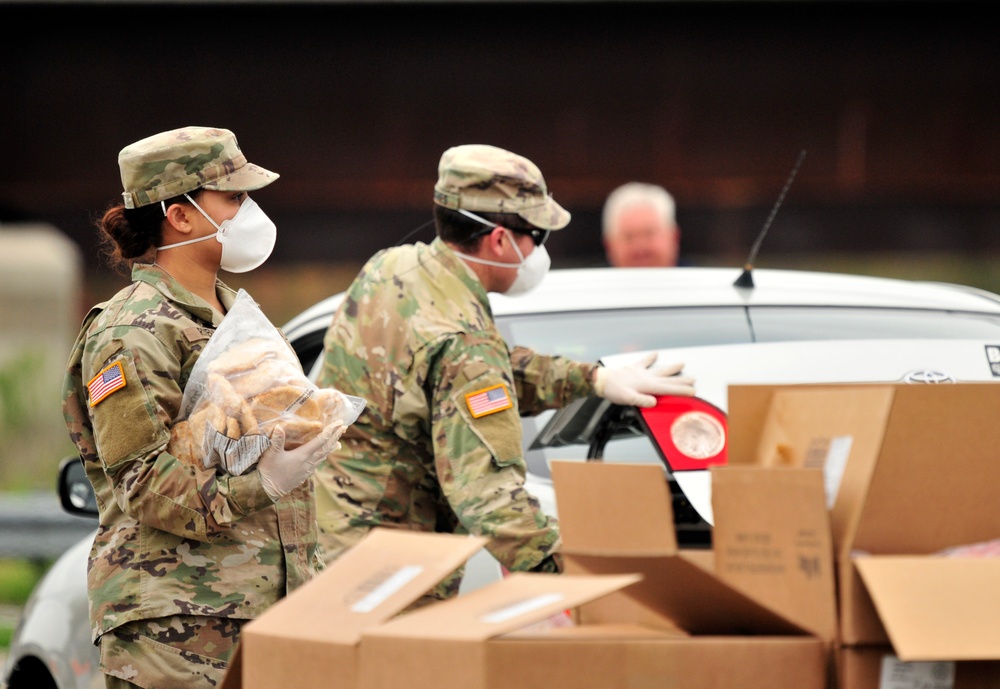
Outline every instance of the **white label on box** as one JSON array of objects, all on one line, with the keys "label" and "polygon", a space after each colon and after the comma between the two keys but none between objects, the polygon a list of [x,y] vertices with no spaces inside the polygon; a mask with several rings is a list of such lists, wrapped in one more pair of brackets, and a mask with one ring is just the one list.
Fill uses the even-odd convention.
[{"label": "white label on box", "polygon": [[559,601],[565,597],[560,593],[550,593],[539,595],[534,597],[505,607],[485,615],[480,619],[486,623],[498,623],[503,622],[518,616]]},{"label": "white label on box", "polygon": [[412,580],[423,571],[423,566],[409,565],[397,569],[380,581],[367,593],[350,608],[352,612],[365,613],[370,612]]},{"label": "white label on box", "polygon": [[951,661],[935,661],[903,662],[893,655],[886,655],[882,657],[879,689],[954,689],[955,663]]},{"label": "white label on box", "polygon": [[832,508],[836,498],[853,442],[853,436],[839,436],[831,439],[823,467],[824,475],[824,485],[828,508]]}]

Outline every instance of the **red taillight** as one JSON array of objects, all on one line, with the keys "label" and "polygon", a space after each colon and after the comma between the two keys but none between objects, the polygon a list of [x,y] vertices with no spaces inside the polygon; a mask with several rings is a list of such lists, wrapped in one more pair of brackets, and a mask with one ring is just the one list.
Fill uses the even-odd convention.
[{"label": "red taillight", "polygon": [[728,432],[725,413],[700,398],[664,396],[657,399],[657,405],[651,408],[639,408],[640,413],[667,465],[673,471],[695,470],[727,464]]}]

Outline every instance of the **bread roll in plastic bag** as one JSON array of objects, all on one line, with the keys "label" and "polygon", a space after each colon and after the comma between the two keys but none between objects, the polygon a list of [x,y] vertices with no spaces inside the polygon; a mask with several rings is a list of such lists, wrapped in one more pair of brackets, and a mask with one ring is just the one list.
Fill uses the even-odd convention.
[{"label": "bread roll in plastic bag", "polygon": [[273,326],[247,292],[240,289],[233,305],[209,341],[192,370],[184,391],[181,410],[173,426],[168,451],[184,461],[199,463],[206,467],[217,465],[235,476],[246,472],[270,445],[270,437],[277,426],[285,430],[285,449],[293,449],[315,437],[325,427],[334,425],[337,438],[358,418],[366,403],[363,398],[346,395],[333,388],[319,388],[306,376],[296,355],[282,334]]}]

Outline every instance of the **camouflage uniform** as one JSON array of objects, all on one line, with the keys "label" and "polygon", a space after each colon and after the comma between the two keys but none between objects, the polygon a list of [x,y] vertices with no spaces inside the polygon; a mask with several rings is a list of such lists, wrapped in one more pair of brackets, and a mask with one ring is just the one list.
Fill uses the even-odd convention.
[{"label": "camouflage uniform", "polygon": [[[156,265],[136,264],[130,285],[87,313],[69,359],[63,391],[63,412],[69,433],[80,454],[96,494],[100,520],[88,563],[88,590],[93,637],[101,648],[101,666],[111,685],[125,681],[144,687],[218,686],[239,636],[240,626],[313,576],[323,565],[318,546],[312,483],[308,482],[275,503],[267,495],[256,470],[236,477],[178,459],[165,451],[191,370],[223,316]],[[122,164],[126,195],[147,187],[142,206],[157,201],[149,182],[135,182],[143,170],[165,169],[161,161],[129,170]],[[215,151],[200,158],[202,165],[214,155],[231,155],[234,138],[227,149],[213,140],[228,138],[226,130],[205,130],[209,143],[197,140],[187,147]],[[234,302],[235,292],[216,280],[216,295],[227,310]],[[179,142],[171,154],[184,153],[184,136],[198,138],[202,128],[186,128],[173,138]],[[192,173],[185,192],[206,181],[202,167],[199,176]],[[179,189],[168,174],[156,178],[170,186],[169,198]],[[232,172],[232,165],[218,165],[218,173]],[[227,184],[225,175],[212,184]]]},{"label": "camouflage uniform", "polygon": [[[432,243],[401,246],[375,254],[355,279],[327,331],[319,383],[369,400],[363,413],[341,438],[342,447],[316,470],[320,541],[330,562],[376,526],[488,536],[488,549],[508,570],[562,571],[557,520],[544,514],[524,485],[526,468],[522,452],[520,417],[563,405],[592,391],[591,377],[596,366],[538,354],[520,347],[512,353],[495,325],[486,290],[476,274],[439,238]],[[549,196],[540,169],[526,158],[493,146],[475,144],[449,148],[441,157],[433,203],[451,209],[516,213],[536,227],[557,231],[568,223],[571,216]],[[460,570],[430,594],[432,598],[455,595],[462,579]]]},{"label": "camouflage uniform", "polygon": [[[176,615],[251,619],[309,578],[320,568],[312,488],[308,482],[274,504],[266,494],[257,471],[234,477],[182,461],[164,451],[182,400],[184,385],[205,344],[223,317],[156,266],[136,265],[132,284],[87,314],[69,361],[64,388],[64,415],[71,437],[79,450],[98,501],[101,523],[89,558],[88,581],[94,640],[126,623]],[[121,362],[126,385],[90,407],[86,383],[110,365]],[[232,290],[218,281],[217,294],[227,309],[236,297]]]},{"label": "camouflage uniform", "polygon": [[[486,291],[474,272],[439,238],[430,244],[416,243],[376,253],[351,285],[326,334],[319,383],[369,400],[363,413],[341,438],[342,447],[316,471],[320,540],[328,562],[356,543],[374,526],[489,536],[488,550],[509,570],[561,571],[558,525],[526,490],[520,415],[533,415],[591,393],[594,365],[574,362],[562,357],[542,356],[521,347],[511,352],[495,325]],[[473,401],[489,390],[498,390],[495,411],[475,416]],[[434,592],[439,598],[455,594],[460,584],[460,571]],[[509,199],[524,190],[516,184],[509,185],[505,210],[518,211]],[[485,160],[487,177],[498,167],[495,160]],[[486,204],[476,210],[496,210],[497,204]],[[465,178],[474,185],[479,178],[474,173]]]}]

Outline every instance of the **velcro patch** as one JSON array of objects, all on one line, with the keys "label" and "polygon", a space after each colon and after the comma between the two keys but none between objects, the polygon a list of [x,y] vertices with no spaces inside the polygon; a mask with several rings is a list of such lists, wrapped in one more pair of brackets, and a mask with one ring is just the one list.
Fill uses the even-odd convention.
[{"label": "velcro patch", "polygon": [[473,417],[477,418],[513,407],[512,401],[503,383],[469,393],[465,397],[469,410]]},{"label": "velcro patch", "polygon": [[116,391],[126,386],[126,380],[121,361],[116,361],[105,368],[89,381],[87,385],[90,407],[93,407]]}]

